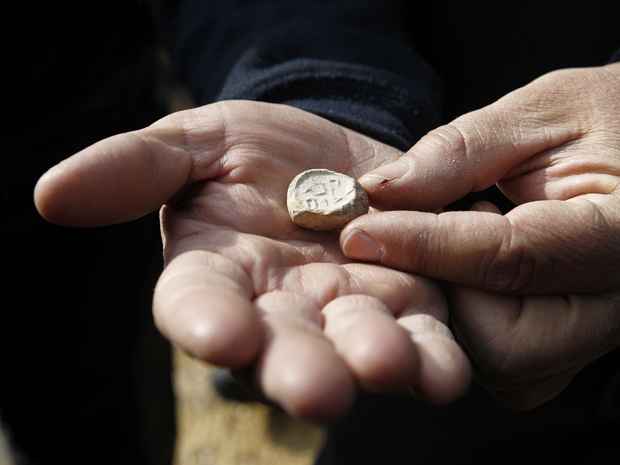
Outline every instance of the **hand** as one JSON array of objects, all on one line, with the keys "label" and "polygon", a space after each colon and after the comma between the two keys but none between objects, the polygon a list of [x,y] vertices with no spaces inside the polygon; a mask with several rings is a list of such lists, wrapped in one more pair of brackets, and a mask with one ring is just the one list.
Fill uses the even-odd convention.
[{"label": "hand", "polygon": [[447,328],[447,306],[442,291],[433,280],[345,258],[338,247],[338,232],[319,233],[300,228],[290,220],[286,207],[286,190],[291,180],[303,170],[322,167],[356,176],[401,156],[399,151],[300,110],[283,106],[246,102],[227,102],[174,114],[145,129],[101,141],[50,170],[38,183],[34,199],[42,215],[54,223],[76,226],[94,226],[132,220],[165,205],[161,211],[166,266],[156,287],[153,306],[156,323],[163,334],[193,355],[208,362],[237,369],[252,366],[256,383],[266,397],[297,415],[322,422],[341,418],[353,404],[356,382],[374,389],[398,391],[410,388],[429,401],[445,404],[463,393],[471,377],[467,359]]},{"label": "hand", "polygon": [[[427,135],[397,162],[370,172],[359,180],[368,191],[372,204],[382,209],[407,209],[419,212],[377,213],[356,219],[341,231],[341,246],[346,256],[456,283],[448,287],[450,310],[456,333],[474,360],[475,379],[512,407],[523,409],[537,405],[559,393],[582,367],[620,345],[620,112],[620,63],[600,68],[563,70],[544,76],[487,107],[463,116]],[[504,216],[489,202],[478,203],[468,212],[431,213],[471,192],[485,189],[495,183],[518,206]]]}]

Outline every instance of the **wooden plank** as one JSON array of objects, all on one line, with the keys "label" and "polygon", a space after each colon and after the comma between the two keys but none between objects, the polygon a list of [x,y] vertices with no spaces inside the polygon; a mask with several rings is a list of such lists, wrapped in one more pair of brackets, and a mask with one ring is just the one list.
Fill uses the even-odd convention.
[{"label": "wooden plank", "polygon": [[214,368],[190,357],[181,350],[174,347],[174,383],[177,400],[177,418],[178,433],[174,465],[311,465],[324,438],[324,429],[292,418],[282,412],[259,403],[242,403],[225,400],[212,388],[211,377]]}]

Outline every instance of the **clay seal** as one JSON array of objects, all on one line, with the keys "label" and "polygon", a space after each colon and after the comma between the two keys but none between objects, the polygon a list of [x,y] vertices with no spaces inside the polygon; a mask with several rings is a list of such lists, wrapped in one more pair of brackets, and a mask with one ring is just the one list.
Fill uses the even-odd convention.
[{"label": "clay seal", "polygon": [[354,179],[346,175],[325,169],[314,169],[303,172],[294,178],[289,186],[287,194],[287,206],[291,219],[300,226],[317,231],[324,231],[341,228],[355,218],[367,213],[369,209],[369,202],[367,194],[361,185]]}]

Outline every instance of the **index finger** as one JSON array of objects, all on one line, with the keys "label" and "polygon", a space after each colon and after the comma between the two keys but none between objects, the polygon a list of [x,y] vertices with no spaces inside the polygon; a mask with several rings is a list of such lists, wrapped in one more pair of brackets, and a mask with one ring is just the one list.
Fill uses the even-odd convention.
[{"label": "index finger", "polygon": [[[378,168],[361,177],[360,182],[367,191],[372,205],[382,210],[409,209],[423,211],[434,211],[462,198],[469,193],[483,190],[504,179],[536,169],[524,163],[532,156],[583,138],[593,126],[615,125],[614,110],[607,93],[617,91],[619,64],[606,67],[557,71],[541,77],[530,84],[507,95],[491,105],[464,115],[449,123],[430,132],[396,162]],[[602,183],[602,176],[598,176],[596,183],[588,182],[591,192],[609,193],[617,183],[612,179]],[[555,187],[552,198],[563,200],[575,195],[575,187],[568,183]],[[589,166],[580,160],[582,171],[601,173],[599,161],[595,159]],[[507,194],[516,203],[523,201],[513,190]],[[569,175],[574,174],[575,166],[570,166]],[[592,150],[601,151],[600,146]]]}]

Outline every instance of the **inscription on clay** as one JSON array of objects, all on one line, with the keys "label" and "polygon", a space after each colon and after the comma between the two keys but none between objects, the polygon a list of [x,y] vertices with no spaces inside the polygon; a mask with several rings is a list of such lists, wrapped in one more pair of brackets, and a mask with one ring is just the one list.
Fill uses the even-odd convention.
[{"label": "inscription on clay", "polygon": [[287,207],[292,220],[300,226],[318,231],[324,231],[341,228],[353,219],[368,212],[369,206],[368,198],[364,189],[355,179],[340,173],[324,169],[316,169],[303,172],[293,179],[288,189],[287,196]]}]

